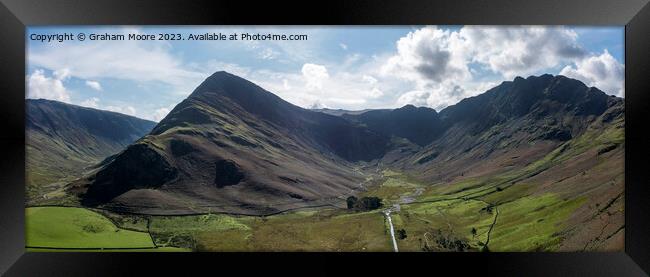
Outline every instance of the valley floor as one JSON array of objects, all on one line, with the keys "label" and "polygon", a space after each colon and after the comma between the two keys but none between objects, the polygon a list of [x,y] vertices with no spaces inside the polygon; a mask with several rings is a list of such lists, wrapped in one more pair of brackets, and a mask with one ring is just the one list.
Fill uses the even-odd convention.
[{"label": "valley floor", "polygon": [[371,211],[357,211],[333,208],[307,209],[266,216],[237,216],[222,214],[211,214],[180,216],[142,216],[117,214],[105,211],[71,207],[27,207],[27,245],[29,251],[271,251],[393,251],[390,228],[384,210],[389,209],[399,251],[575,251],[599,249],[622,247],[622,220],[619,228],[604,231],[594,241],[589,240],[583,248],[573,244],[564,244],[566,239],[577,232],[571,217],[588,202],[585,197],[567,198],[555,193],[529,193],[530,186],[512,181],[532,172],[524,170],[483,179],[468,178],[451,186],[425,185],[402,173],[385,170],[375,178],[382,180],[358,196],[377,196],[383,199],[384,208]]}]

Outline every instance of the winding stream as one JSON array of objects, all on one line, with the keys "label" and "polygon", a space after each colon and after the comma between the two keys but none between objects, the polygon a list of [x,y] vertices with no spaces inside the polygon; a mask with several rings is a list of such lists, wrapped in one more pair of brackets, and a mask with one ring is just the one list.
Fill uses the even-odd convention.
[{"label": "winding stream", "polygon": [[384,213],[388,220],[390,228],[390,233],[393,245],[394,251],[395,252],[399,252],[395,236],[394,232],[394,228],[390,214],[391,213],[391,209],[388,209],[384,211]]}]

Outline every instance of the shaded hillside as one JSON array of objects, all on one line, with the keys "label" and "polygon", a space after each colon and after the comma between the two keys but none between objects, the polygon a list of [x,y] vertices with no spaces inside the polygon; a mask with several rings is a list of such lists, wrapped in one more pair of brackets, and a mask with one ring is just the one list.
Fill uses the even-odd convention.
[{"label": "shaded hillside", "polygon": [[[483,201],[491,210],[500,209],[499,219],[494,226],[491,247],[508,251],[531,247],[531,251],[562,250],[568,251],[589,250],[621,250],[624,242],[624,167],[625,145],[624,134],[625,120],[623,99],[607,95],[596,88],[589,88],[579,81],[560,76],[543,75],[538,77],[517,78],[512,82],[505,82],[481,95],[466,99],[440,112],[440,116],[445,125],[445,131],[429,145],[412,154],[403,155],[401,159],[382,159],[390,167],[400,169],[430,185],[423,194],[423,199],[458,198],[462,205],[474,201]],[[536,207],[528,212],[530,217],[516,216],[516,210]],[[553,226],[543,222],[563,218]]]},{"label": "shaded hillside", "polygon": [[356,115],[371,111],[377,111],[377,109],[373,109],[355,110],[334,109],[325,108],[322,108],[318,109],[310,109],[310,110],[323,113],[337,116],[350,115]]},{"label": "shaded hillside", "polygon": [[150,131],[156,123],[149,121],[118,113],[77,106],[54,101],[41,99],[37,100],[26,99],[26,163],[27,183],[28,187],[44,185],[63,179],[78,177],[86,168],[99,162],[109,156],[117,153]]},{"label": "shaded hillside", "polygon": [[442,122],[434,109],[423,107],[416,107],[412,105],[408,105],[394,110],[373,110],[358,114],[343,114],[342,116],[352,121],[360,122],[370,129],[384,135],[405,138],[418,145],[423,146],[427,145],[440,135],[443,130]]},{"label": "shaded hillside", "polygon": [[[399,166],[406,169],[418,169],[426,179],[449,180],[469,174],[482,174],[505,169],[498,158],[507,155],[508,166],[522,166],[543,156],[559,145],[583,134],[592,123],[609,110],[617,111],[623,108],[623,99],[607,95],[596,88],[585,86],[582,82],[562,76],[543,75],[538,77],[532,76],[526,79],[518,77],[513,81],[505,82],[483,94],[465,99],[441,111],[439,116],[444,128],[438,138],[415,155],[404,157]],[[621,111],[608,117],[623,116]]]},{"label": "shaded hillside", "polygon": [[225,72],[217,72],[204,81],[190,96],[179,104],[146,136],[109,161],[95,174],[76,183],[72,190],[83,195],[83,204],[92,206],[101,205],[115,209],[153,213],[190,213],[198,211],[222,211],[252,214],[266,214],[297,207],[325,205],[356,188],[363,178],[352,170],[351,162],[381,158],[389,144],[389,139],[339,117],[303,109],[287,102],[248,81]]}]

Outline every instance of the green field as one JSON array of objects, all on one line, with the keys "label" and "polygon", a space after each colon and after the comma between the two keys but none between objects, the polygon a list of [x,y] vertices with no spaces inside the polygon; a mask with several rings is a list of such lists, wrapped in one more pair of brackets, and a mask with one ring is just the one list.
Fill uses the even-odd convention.
[{"label": "green field", "polygon": [[223,215],[206,215],[175,217],[152,217],[151,232],[159,245],[165,245],[169,243],[195,248],[200,251],[390,251],[390,239],[385,232],[383,215],[378,212],[351,213],[339,210],[321,210],[317,211],[301,211],[265,217],[243,216],[236,217]]},{"label": "green field", "polygon": [[[300,211],[264,217],[252,216],[234,216],[211,214],[191,216],[154,216],[148,217],[98,213],[84,208],[60,207],[32,207],[26,209],[26,243],[28,251],[40,252],[79,251],[144,251],[163,251],[167,252],[195,250],[204,251],[391,251],[390,238],[384,223],[384,216],[377,211],[363,212],[352,212],[334,209]],[[147,229],[146,217],[151,221]]]},{"label": "green field", "polygon": [[423,191],[425,186],[417,181],[411,179],[407,176],[401,173],[389,170],[385,170],[382,172],[383,180],[378,186],[370,187],[369,190],[361,193],[359,197],[372,196],[381,198],[384,205],[389,206],[394,203],[398,203],[402,197],[412,195],[420,187]]},{"label": "green field", "polygon": [[27,252],[191,252],[191,249],[180,248],[174,247],[165,247],[147,248],[139,249],[141,248],[131,249],[127,248],[113,249],[73,249],[75,250],[67,249],[57,249],[55,248],[51,249],[49,248],[45,249],[39,248],[27,247]]},{"label": "green field", "polygon": [[[546,194],[535,197],[523,197],[511,202],[494,207],[490,210],[485,209],[490,205],[480,200],[450,200],[426,203],[416,203],[408,205],[403,205],[401,211],[393,214],[393,220],[396,229],[404,229],[408,235],[406,239],[397,241],[401,251],[419,251],[427,242],[432,249],[432,239],[437,231],[465,242],[473,250],[482,250],[484,245],[489,244],[489,251],[546,251],[555,250],[559,244],[561,239],[557,234],[563,230],[564,224],[574,210],[584,203],[584,199],[565,201],[552,194]],[[443,251],[449,249],[437,249]]]},{"label": "green field", "polygon": [[30,251],[45,248],[75,249],[80,248],[96,249],[107,248],[119,248],[145,250],[173,250],[171,249],[158,249],[148,233],[121,229],[114,225],[109,219],[98,213],[82,208],[60,207],[32,207],[26,209],[26,245]]}]

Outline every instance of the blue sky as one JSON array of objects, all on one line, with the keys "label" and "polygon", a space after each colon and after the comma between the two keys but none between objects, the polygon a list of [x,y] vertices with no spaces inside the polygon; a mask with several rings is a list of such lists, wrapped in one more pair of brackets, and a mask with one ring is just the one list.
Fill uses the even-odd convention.
[{"label": "blue sky", "polygon": [[[609,94],[624,96],[624,27],[518,26],[501,27],[481,26],[432,26],[280,27],[223,26],[189,27],[164,26],[150,27],[135,26],[81,27],[67,26],[63,27],[29,27],[27,33],[27,68],[26,77],[28,98],[47,98],[84,106],[120,112],[158,121],[189,94],[205,78],[216,71],[224,70],[248,79],[294,104],[304,107],[321,107],[351,109],[380,108],[394,108],[409,104],[432,107],[438,110],[518,76],[540,75],[545,73],[566,75],[597,87]],[[309,39],[301,41],[91,41],[45,42],[30,40],[32,34],[54,34],[58,33],[137,34],[179,33],[185,38],[190,34],[216,33],[231,34],[305,34]]]}]

